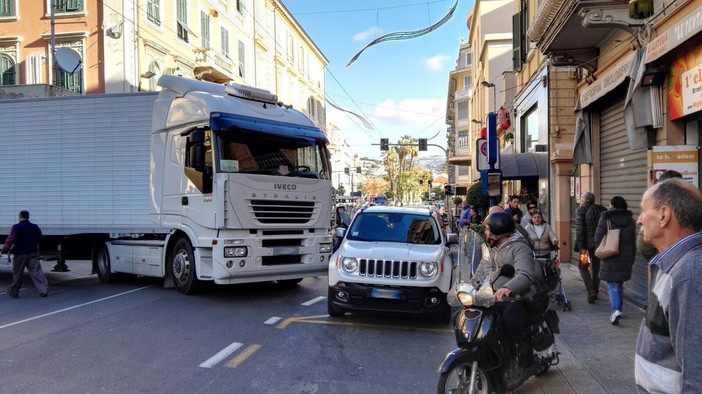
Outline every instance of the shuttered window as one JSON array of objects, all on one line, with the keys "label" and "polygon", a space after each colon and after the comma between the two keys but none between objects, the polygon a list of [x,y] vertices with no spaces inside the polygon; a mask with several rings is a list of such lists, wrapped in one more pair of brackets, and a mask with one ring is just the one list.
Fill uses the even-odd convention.
[{"label": "shuttered window", "polygon": [[13,16],[15,15],[14,4],[15,0],[0,0],[0,16]]},{"label": "shuttered window", "polygon": [[221,51],[223,56],[228,59],[230,58],[230,52],[229,35],[229,31],[223,27],[222,26],[220,30],[221,32]]},{"label": "shuttered window", "polygon": [[189,30],[187,27],[188,16],[187,13],[187,0],[177,0],[177,37],[185,42],[189,42]]},{"label": "shuttered window", "polygon": [[525,54],[525,25],[524,20],[525,12],[523,9],[521,12],[513,15],[513,71],[521,71]]},{"label": "shuttered window", "polygon": [[245,46],[243,41],[238,41],[238,47],[239,77],[244,78],[245,78],[246,73],[245,72]]},{"label": "shuttered window", "polygon": [[55,12],[75,12],[83,10],[83,0],[54,0],[54,8]]},{"label": "shuttered window", "polygon": [[159,26],[160,26],[161,22],[160,11],[160,0],[148,0],[147,7],[147,17],[149,21]]},{"label": "shuttered window", "polygon": [[210,48],[210,23],[209,14],[205,12],[201,11],[201,33],[200,31],[201,37],[201,48]]},{"label": "shuttered window", "polygon": [[15,64],[12,59],[5,55],[0,55],[0,85],[12,85],[16,84],[16,69]]},{"label": "shuttered window", "polygon": [[82,70],[76,72],[72,74],[60,69],[54,69],[54,85],[70,91],[82,93]]}]

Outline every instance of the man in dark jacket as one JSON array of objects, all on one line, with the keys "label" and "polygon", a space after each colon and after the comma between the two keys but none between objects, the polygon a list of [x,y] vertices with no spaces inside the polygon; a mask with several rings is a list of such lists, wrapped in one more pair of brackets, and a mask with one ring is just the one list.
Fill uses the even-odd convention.
[{"label": "man in dark jacket", "polygon": [[40,258],[38,254],[38,244],[42,235],[40,228],[29,221],[29,212],[24,210],[19,213],[19,222],[12,227],[9,235],[0,253],[0,256],[11,250],[13,255],[13,280],[8,292],[11,297],[17,298],[22,284],[22,277],[25,266],[26,267],[32,280],[37,288],[40,297],[46,297],[48,294],[48,283],[40,264]]},{"label": "man in dark jacket", "polygon": [[599,279],[600,263],[600,259],[595,256],[594,253],[598,245],[595,241],[595,235],[601,214],[606,209],[602,206],[594,203],[595,199],[594,193],[588,191],[582,194],[581,199],[581,205],[576,212],[576,239],[574,247],[574,252],[582,252],[587,251],[590,257],[591,265],[580,264],[580,272],[588,293],[587,299],[588,303],[594,303],[599,292],[600,277]]},{"label": "man in dark jacket", "polygon": [[611,200],[611,209],[602,214],[596,231],[595,242],[599,244],[610,229],[619,229],[619,254],[602,260],[600,275],[601,279],[608,282],[608,292],[610,300],[611,312],[610,323],[617,326],[622,316],[623,283],[631,278],[636,251],[636,224],[624,198],[620,196],[614,196]]}]

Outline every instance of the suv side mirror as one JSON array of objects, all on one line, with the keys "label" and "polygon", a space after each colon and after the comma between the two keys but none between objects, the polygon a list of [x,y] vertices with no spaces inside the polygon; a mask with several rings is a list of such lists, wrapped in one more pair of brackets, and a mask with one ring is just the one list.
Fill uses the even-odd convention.
[{"label": "suv side mirror", "polygon": [[458,234],[454,233],[447,233],[445,237],[446,238],[445,241],[447,245],[457,244],[459,243],[459,239]]},{"label": "suv side mirror", "polygon": [[346,228],[342,227],[338,227],[335,229],[334,236],[336,238],[342,238],[345,236]]}]

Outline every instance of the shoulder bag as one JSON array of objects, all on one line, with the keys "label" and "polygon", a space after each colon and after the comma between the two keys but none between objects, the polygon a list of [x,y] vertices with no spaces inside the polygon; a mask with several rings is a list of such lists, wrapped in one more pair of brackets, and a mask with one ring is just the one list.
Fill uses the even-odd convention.
[{"label": "shoulder bag", "polygon": [[620,229],[612,229],[611,224],[609,220],[607,220],[607,232],[604,236],[595,252],[595,256],[601,259],[606,259],[615,256],[619,254],[619,247]]}]

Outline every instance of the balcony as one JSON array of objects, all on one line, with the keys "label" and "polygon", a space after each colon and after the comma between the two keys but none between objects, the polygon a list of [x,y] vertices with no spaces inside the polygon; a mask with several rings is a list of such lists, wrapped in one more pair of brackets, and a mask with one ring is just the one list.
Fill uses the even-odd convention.
[{"label": "balcony", "polygon": [[645,27],[644,21],[629,19],[628,14],[628,2],[605,0],[545,0],[541,4],[527,34],[529,41],[535,42],[541,52],[552,59],[554,65],[580,65],[587,68],[592,72],[597,69],[597,64],[591,61],[598,55],[598,46],[610,36],[616,29],[623,29],[637,36],[640,42],[647,39],[645,35],[650,33]]},{"label": "balcony", "polygon": [[455,100],[464,100],[469,99],[472,95],[472,89],[468,89],[460,90],[455,92],[454,99]]},{"label": "balcony", "polygon": [[468,146],[463,146],[459,147],[456,147],[454,151],[449,154],[448,162],[452,165],[466,166],[470,166],[472,161],[471,158],[470,150]]},{"label": "balcony", "polygon": [[217,83],[226,83],[233,80],[232,75],[233,75],[234,65],[233,61],[220,53],[210,48],[200,48],[194,49],[195,55],[195,61],[196,65],[193,70],[195,78]]}]

